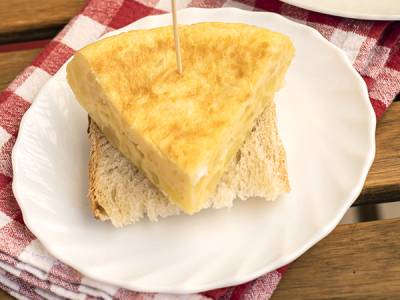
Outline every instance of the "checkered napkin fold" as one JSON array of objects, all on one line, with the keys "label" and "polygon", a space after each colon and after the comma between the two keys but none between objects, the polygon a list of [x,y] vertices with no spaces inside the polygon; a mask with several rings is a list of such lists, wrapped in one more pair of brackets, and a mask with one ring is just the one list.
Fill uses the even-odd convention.
[{"label": "checkered napkin fold", "polygon": [[[169,0],[91,0],[78,16],[74,17],[70,22],[23,73],[18,76],[0,96],[0,288],[5,290],[17,298],[54,299],[62,298],[79,299],[96,297],[105,298],[132,299],[268,299],[276,288],[286,268],[281,268],[242,285],[205,292],[201,294],[180,296],[176,298],[171,295],[138,293],[97,282],[86,277],[51,256],[25,226],[18,206],[11,190],[12,178],[11,151],[16,139],[20,120],[40,89],[47,81],[74,52],[87,44],[96,40],[104,33],[124,26],[146,15],[164,13]],[[209,7],[234,6],[250,10],[265,10],[279,13],[301,23],[314,27],[326,38],[339,47],[343,49],[367,84],[371,101],[378,118],[383,114],[400,90],[400,22],[383,22],[361,21],[330,16],[311,12],[288,5],[275,0],[262,1],[250,0],[237,1],[227,0],[193,0],[184,2],[189,6]]]}]

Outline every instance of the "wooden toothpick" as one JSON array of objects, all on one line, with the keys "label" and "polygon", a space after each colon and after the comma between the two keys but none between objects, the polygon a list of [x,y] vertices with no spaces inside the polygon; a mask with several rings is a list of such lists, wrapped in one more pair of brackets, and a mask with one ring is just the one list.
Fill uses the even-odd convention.
[{"label": "wooden toothpick", "polygon": [[183,68],[182,64],[180,44],[178,30],[177,22],[176,9],[176,2],[175,0],[171,0],[172,13],[173,23],[173,29],[175,44],[176,56],[177,68],[179,73],[182,74],[183,74]]}]

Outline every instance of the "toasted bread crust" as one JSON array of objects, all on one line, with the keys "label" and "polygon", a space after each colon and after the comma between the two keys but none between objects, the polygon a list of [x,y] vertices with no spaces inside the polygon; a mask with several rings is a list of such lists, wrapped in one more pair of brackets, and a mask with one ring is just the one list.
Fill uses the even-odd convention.
[{"label": "toasted bread crust", "polygon": [[103,221],[108,220],[109,218],[105,211],[99,203],[98,199],[99,195],[97,191],[98,183],[98,173],[97,173],[100,156],[102,155],[102,151],[99,143],[100,143],[99,131],[96,124],[89,117],[88,120],[88,130],[87,130],[89,138],[90,150],[88,169],[89,173],[88,187],[89,189],[88,196],[91,207],[92,212],[95,217],[96,218]]},{"label": "toasted bread crust", "polygon": [[[93,121],[89,121],[88,129],[90,145],[89,172],[89,199],[94,217],[103,221],[110,220],[114,226],[121,227],[138,221],[146,216],[152,221],[156,221],[160,217],[165,217],[179,214],[179,209],[168,201],[148,180],[140,171],[136,168],[115,148],[110,144],[97,126]],[[275,106],[273,102],[262,114],[256,122],[255,127],[242,146],[236,160],[229,165],[214,195],[204,207],[222,208],[231,206],[235,198],[243,200],[253,197],[262,197],[268,200],[274,200],[281,194],[290,191],[289,183],[286,165],[286,154],[278,134],[275,119]]]}]

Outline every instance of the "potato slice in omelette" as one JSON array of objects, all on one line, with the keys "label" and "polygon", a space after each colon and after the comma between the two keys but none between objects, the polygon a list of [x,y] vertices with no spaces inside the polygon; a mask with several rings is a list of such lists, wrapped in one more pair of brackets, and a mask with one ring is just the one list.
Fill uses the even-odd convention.
[{"label": "potato slice in omelette", "polygon": [[189,215],[201,209],[215,189],[227,165],[235,156],[254,124],[255,119],[262,113],[275,92],[281,85],[294,53],[294,48],[289,38],[282,34],[244,24],[212,23],[199,23],[179,27],[183,67],[183,75],[177,72],[173,34],[171,27],[132,31],[98,41],[78,51],[67,67],[67,78],[76,98],[93,119],[110,142],[136,166],[144,172],[148,178],[167,198]]}]

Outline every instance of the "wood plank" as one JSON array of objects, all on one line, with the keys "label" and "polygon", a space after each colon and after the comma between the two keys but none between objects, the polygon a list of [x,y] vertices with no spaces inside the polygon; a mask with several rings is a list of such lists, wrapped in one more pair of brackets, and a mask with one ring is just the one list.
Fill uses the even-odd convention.
[{"label": "wood plank", "polygon": [[65,24],[53,27],[43,28],[18,32],[0,33],[0,45],[23,42],[41,40],[48,39],[52,39],[61,31]]},{"label": "wood plank", "polygon": [[400,187],[400,102],[394,102],[377,125],[376,142],[376,156],[367,178],[364,188],[360,196],[356,202],[356,205],[370,203],[377,203],[395,201],[399,201]]},{"label": "wood plank", "polygon": [[27,66],[28,66],[37,55],[41,49],[33,49],[29,50],[26,50],[0,53],[0,91],[7,87],[10,82]]},{"label": "wood plank", "polygon": [[3,34],[25,31],[29,30],[31,31],[36,29],[53,27],[62,25],[66,23],[75,15],[76,15],[86,2],[85,0],[37,0],[33,1],[25,0],[8,0],[6,1],[0,1],[0,14],[1,18],[0,25],[0,35]]},{"label": "wood plank", "polygon": [[328,236],[294,262],[290,266],[274,294],[271,300],[290,299],[344,299],[348,300],[357,299],[398,299],[400,294],[400,219],[393,219],[339,226]]},{"label": "wood plank", "polygon": [[11,300],[16,299],[10,295],[6,292],[2,290],[0,290],[0,300]]},{"label": "wood plank", "polygon": [[[375,160],[370,171],[363,190],[355,205],[359,205],[369,203],[377,203],[393,201],[398,201],[400,192],[400,102],[394,102],[382,119],[378,122],[376,140],[377,148]],[[14,78],[20,72],[30,63],[41,49],[33,49],[31,50],[17,51],[0,53],[0,90],[4,89]]]}]

